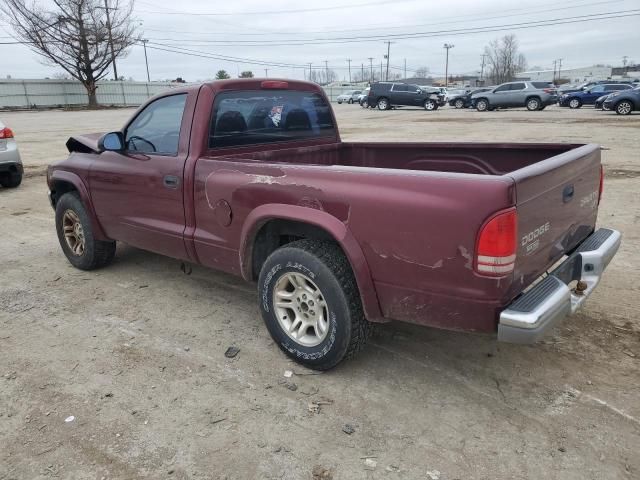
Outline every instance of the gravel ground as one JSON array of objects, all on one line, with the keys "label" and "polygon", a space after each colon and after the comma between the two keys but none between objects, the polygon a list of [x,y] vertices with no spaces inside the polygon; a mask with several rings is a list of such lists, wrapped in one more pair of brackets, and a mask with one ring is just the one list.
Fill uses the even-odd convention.
[{"label": "gravel ground", "polygon": [[[230,276],[196,266],[190,275],[183,274],[178,261],[120,245],[114,265],[94,273],[73,270],[60,251],[54,231],[53,213],[47,202],[43,165],[65,156],[64,142],[70,134],[118,129],[133,111],[0,113],[1,119],[15,131],[29,175],[19,189],[0,192],[0,479],[158,479],[162,478],[291,479],[613,479],[640,478],[640,350],[638,249],[640,208],[640,114],[627,117],[585,109],[574,111],[551,107],[540,113],[516,110],[482,113],[445,108],[434,113],[407,109],[385,112],[363,110],[357,106],[335,105],[344,140],[599,142],[607,148],[602,155],[608,171],[599,223],[623,231],[623,246],[585,308],[537,346],[498,345],[492,336],[454,333],[395,323],[380,326],[365,352],[328,373],[316,374],[289,361],[271,341],[257,310],[255,287]],[[229,346],[241,349],[235,358],[224,357]]]}]

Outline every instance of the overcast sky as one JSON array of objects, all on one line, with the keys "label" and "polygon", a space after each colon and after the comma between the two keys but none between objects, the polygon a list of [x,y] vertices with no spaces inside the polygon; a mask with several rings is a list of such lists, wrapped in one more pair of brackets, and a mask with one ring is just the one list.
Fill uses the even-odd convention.
[{"label": "overcast sky", "polygon": [[[429,35],[422,38],[391,38],[391,66],[403,68],[405,59],[411,76],[411,70],[425,66],[435,75],[444,73],[445,56],[444,43],[454,44],[449,57],[449,70],[452,74],[479,72],[483,47],[493,39],[508,33],[515,33],[530,67],[552,68],[553,59],[562,58],[563,69],[598,64],[621,65],[623,55],[640,63],[640,16],[610,19],[531,28],[518,28],[512,24],[525,24],[536,21],[568,21],[593,14],[628,15],[624,11],[635,10],[640,14],[640,0],[584,0],[517,2],[510,0],[457,0],[439,1],[413,0],[306,0],[237,0],[233,2],[202,0],[136,0],[134,15],[140,30],[148,41],[149,66],[152,80],[172,79],[180,76],[189,81],[211,79],[220,68],[235,76],[241,70],[252,70],[256,76],[264,76],[267,67],[269,77],[303,78],[303,65],[323,68],[325,59],[341,78],[348,78],[347,59],[352,58],[352,71],[368,65],[370,56],[378,70],[387,48],[383,38],[352,41],[354,37],[418,34]],[[60,72],[59,67],[43,65],[37,55],[23,45],[0,45],[0,78],[42,78]],[[134,45],[126,58],[117,60],[118,74],[138,80],[146,80],[143,47]],[[195,54],[228,56],[268,63],[282,63],[293,66],[252,65],[248,60],[228,61],[160,51],[156,48],[191,50]],[[0,15],[0,42],[10,40],[11,29]],[[469,33],[469,29],[505,26],[505,31]],[[49,0],[35,0],[47,4]]]}]

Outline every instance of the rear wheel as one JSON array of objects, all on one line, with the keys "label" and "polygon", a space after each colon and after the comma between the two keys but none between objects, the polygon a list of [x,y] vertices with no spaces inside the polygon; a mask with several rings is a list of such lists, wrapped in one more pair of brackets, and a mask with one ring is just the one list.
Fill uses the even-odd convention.
[{"label": "rear wheel", "polygon": [[577,109],[581,107],[582,105],[582,103],[580,99],[576,98],[572,98],[569,102],[568,104],[571,109]]},{"label": "rear wheel", "polygon": [[380,98],[377,103],[377,108],[380,110],[386,110],[390,109],[390,105],[388,99],[383,97],[384,98]]},{"label": "rear wheel", "polygon": [[114,258],[117,243],[113,241],[102,241],[95,239],[93,229],[90,218],[81,200],[74,191],[63,195],[57,202],[55,215],[57,235],[64,254],[73,266],[82,270],[93,270],[108,265]]},{"label": "rear wheel", "polygon": [[489,104],[487,100],[485,99],[480,99],[476,101],[476,107],[477,111],[482,111],[480,112],[487,111],[489,108]]},{"label": "rear wheel", "polygon": [[17,188],[21,184],[22,180],[22,173],[16,172],[8,172],[4,174],[0,174],[0,186],[7,188]]},{"label": "rear wheel", "polygon": [[617,104],[615,109],[617,114],[622,115],[628,115],[632,112],[633,108],[633,106],[630,101],[624,100]]},{"label": "rear wheel", "polygon": [[454,107],[457,109],[461,109],[464,108],[464,101],[461,99],[456,99],[454,103]]},{"label": "rear wheel", "polygon": [[437,102],[431,99],[426,99],[423,105],[424,109],[428,111],[432,111],[437,110],[438,107]]},{"label": "rear wheel", "polygon": [[527,99],[526,106],[526,108],[530,111],[535,111],[539,110],[541,106],[541,102],[539,98],[535,97],[534,97]]},{"label": "rear wheel", "polygon": [[348,102],[349,104],[353,104],[353,99],[349,99]]},{"label": "rear wheel", "polygon": [[371,324],[365,319],[355,278],[345,255],[335,243],[326,241],[301,240],[283,246],[270,255],[262,267],[259,279],[259,298],[262,317],[273,339],[284,352],[295,361],[313,369],[324,370],[334,367],[342,360],[351,356],[362,348],[371,330]]}]

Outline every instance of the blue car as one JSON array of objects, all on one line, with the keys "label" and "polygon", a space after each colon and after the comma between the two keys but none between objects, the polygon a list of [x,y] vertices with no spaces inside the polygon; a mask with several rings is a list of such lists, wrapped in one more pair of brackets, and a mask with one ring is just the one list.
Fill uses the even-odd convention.
[{"label": "blue car", "polygon": [[599,84],[589,87],[585,90],[568,93],[561,96],[559,100],[559,105],[563,107],[567,106],[573,109],[577,109],[585,105],[594,105],[597,99],[601,97],[618,91],[631,89],[633,85],[621,83],[607,83],[603,84]]}]

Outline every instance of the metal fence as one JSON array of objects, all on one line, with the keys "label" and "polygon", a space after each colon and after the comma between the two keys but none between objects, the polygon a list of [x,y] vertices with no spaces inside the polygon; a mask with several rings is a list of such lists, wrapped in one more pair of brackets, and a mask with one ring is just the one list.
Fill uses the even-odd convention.
[{"label": "metal fence", "polygon": [[[4,79],[0,81],[0,109],[27,109],[44,108],[79,107],[88,105],[88,99],[86,91],[82,84],[74,80],[52,80],[46,79],[38,80]],[[98,103],[102,106],[137,106],[143,103],[149,98],[167,89],[185,85],[166,82],[102,81],[98,83],[97,95]],[[335,102],[338,95],[351,90],[364,90],[365,87],[349,86],[329,86],[323,87],[331,102]]]},{"label": "metal fence", "polygon": [[[67,107],[88,105],[88,99],[86,91],[82,84],[73,80],[32,80],[2,79],[0,83],[0,108],[10,109]],[[97,94],[98,104],[105,106],[138,106],[152,96],[169,88],[173,88],[182,85],[166,82],[100,81],[98,85]]]}]

